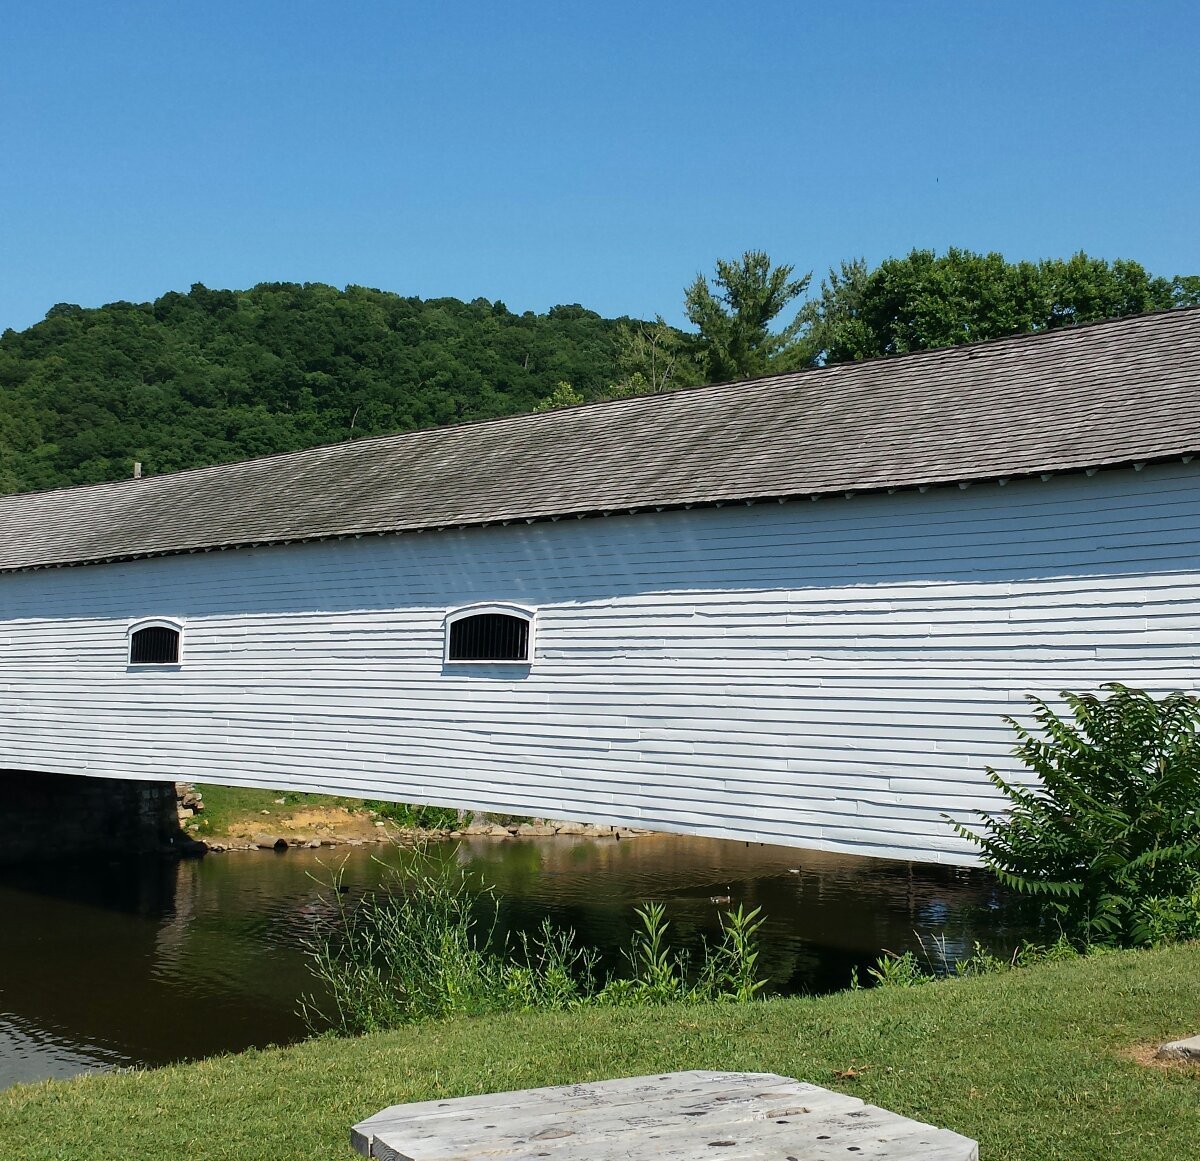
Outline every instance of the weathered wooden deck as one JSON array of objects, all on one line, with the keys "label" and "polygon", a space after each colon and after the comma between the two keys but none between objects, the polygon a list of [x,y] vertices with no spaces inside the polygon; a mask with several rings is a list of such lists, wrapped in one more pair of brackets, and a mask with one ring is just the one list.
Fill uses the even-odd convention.
[{"label": "weathered wooden deck", "polygon": [[773,1074],[693,1071],[392,1106],[353,1127],[350,1141],[362,1155],[380,1161],[479,1161],[484,1158],[523,1161],[546,1157],[554,1161],[620,1161],[648,1156],[664,1161],[845,1161],[848,1157],[897,1161],[978,1161],[978,1144],[962,1136],[899,1116],[849,1096]]}]

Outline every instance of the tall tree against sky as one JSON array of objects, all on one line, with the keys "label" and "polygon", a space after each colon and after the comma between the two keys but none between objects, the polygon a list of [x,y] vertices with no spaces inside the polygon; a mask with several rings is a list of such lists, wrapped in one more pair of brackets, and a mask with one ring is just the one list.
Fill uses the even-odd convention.
[{"label": "tall tree against sky", "polygon": [[1200,303],[1200,279],[1193,276],[1169,278],[1151,275],[1138,261],[1098,259],[1080,252],[1067,259],[1009,262],[1000,254],[950,248],[941,255],[932,250],[913,250],[906,257],[890,258],[871,270],[863,260],[844,262],[823,281],[820,292],[801,309],[801,320],[818,361],[827,363],[870,358],[993,339],[1017,333],[1037,332],[1067,325]]},{"label": "tall tree against sky", "polygon": [[712,283],[699,274],[684,295],[687,318],[698,330],[698,359],[705,381],[716,382],[749,378],[776,370],[788,369],[797,355],[796,340],[804,321],[799,315],[778,331],[771,332],[771,324],[808,286],[812,274],[793,279],[792,265],[774,266],[765,251],[747,250],[739,260],[718,260]]}]

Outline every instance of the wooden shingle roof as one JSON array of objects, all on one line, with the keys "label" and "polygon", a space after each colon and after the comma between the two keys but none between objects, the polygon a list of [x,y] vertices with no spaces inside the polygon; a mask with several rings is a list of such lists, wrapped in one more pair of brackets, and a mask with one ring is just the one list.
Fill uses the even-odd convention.
[{"label": "wooden shingle roof", "polygon": [[909,487],[1123,464],[1200,453],[1200,307],[748,381],[338,444],[277,456],[141,479],[0,498],[0,572],[237,546],[689,505]]}]

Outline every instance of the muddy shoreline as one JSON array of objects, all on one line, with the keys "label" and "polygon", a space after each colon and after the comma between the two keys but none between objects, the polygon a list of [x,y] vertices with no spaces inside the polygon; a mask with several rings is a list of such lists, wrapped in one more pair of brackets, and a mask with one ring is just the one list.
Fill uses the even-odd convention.
[{"label": "muddy shoreline", "polygon": [[[454,827],[428,828],[402,826],[368,809],[354,810],[339,806],[300,804],[293,810],[259,810],[260,817],[241,818],[220,832],[199,832],[205,810],[202,796],[191,783],[176,784],[180,828],[186,853],[191,855],[272,849],[280,852],[291,848],[356,847],[380,843],[399,844],[469,837],[482,837],[503,840],[552,837],[557,835],[620,840],[656,833],[627,827],[562,820],[503,821],[477,812]],[[273,799],[274,805],[287,807],[285,799]]]}]

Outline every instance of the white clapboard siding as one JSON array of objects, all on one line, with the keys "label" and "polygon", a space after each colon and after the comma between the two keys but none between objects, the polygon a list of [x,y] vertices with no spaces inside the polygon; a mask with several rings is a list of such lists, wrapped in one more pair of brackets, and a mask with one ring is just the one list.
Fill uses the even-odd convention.
[{"label": "white clapboard siding", "polygon": [[[1200,472],[1178,464],[973,487],[714,508],[224,551],[0,576],[0,768],[287,787],[541,816],[568,817],[884,856],[964,863],[973,853],[945,821],[999,805],[984,776],[989,765],[1014,774],[1007,714],[1028,719],[1025,697],[1122,681],[1160,691],[1196,688],[1200,617]],[[444,617],[462,605],[502,601],[536,608],[536,656],[528,668],[443,665]],[[159,670],[127,667],[127,627],[143,617],[176,617],[184,626],[183,664]]]}]

